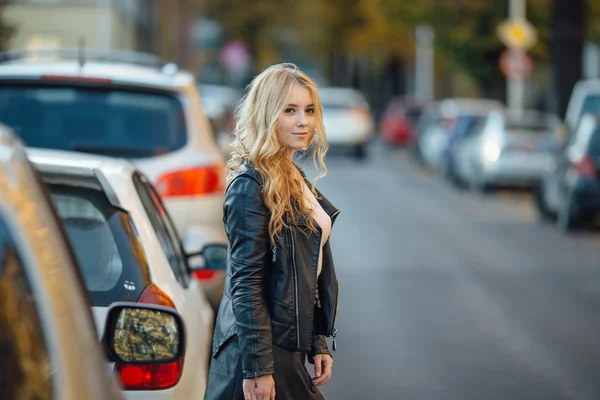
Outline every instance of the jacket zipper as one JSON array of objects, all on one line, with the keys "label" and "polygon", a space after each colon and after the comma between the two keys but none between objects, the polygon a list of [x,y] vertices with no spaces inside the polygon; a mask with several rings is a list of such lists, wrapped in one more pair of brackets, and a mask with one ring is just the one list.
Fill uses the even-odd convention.
[{"label": "jacket zipper", "polygon": [[272,262],[276,262],[277,256],[277,246],[273,246],[272,253],[273,253],[272,256]]},{"label": "jacket zipper", "polygon": [[297,344],[297,348],[300,349],[300,331],[299,333],[300,326],[299,322],[298,289],[298,276],[297,269],[295,263],[295,247],[293,235],[290,231],[289,233],[292,250],[292,265],[295,274],[294,278],[295,288],[295,306],[296,322]]}]

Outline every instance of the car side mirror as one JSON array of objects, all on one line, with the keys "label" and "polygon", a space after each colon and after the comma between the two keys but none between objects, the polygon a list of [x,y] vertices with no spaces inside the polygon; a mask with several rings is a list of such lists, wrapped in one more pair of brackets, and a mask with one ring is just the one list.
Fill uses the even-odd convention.
[{"label": "car side mirror", "polygon": [[177,362],[185,356],[185,328],[183,320],[176,310],[168,307],[130,302],[117,302],[110,305],[107,316],[105,327],[102,339],[102,343],[110,361],[131,365]]},{"label": "car side mirror", "polygon": [[227,263],[227,256],[228,246],[220,243],[206,244],[200,251],[187,254],[188,260],[200,256],[204,257],[204,265],[199,265],[190,262],[190,268],[193,270],[205,269],[218,270],[225,270]]}]

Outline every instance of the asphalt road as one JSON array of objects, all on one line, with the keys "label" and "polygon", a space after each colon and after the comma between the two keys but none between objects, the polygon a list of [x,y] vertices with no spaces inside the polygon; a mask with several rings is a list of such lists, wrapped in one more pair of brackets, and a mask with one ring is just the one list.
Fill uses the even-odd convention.
[{"label": "asphalt road", "polygon": [[585,232],[570,236],[563,235],[553,227],[538,224],[528,193],[504,191],[486,196],[462,192],[445,184],[435,175],[419,169],[402,152],[389,152],[374,148],[369,159],[363,164],[344,157],[329,157],[329,175],[318,184],[321,191],[342,211],[332,231],[332,248],[341,287],[337,328],[339,332],[333,379],[321,389],[328,400],[373,399],[463,400],[552,399],[600,400],[600,232]]}]

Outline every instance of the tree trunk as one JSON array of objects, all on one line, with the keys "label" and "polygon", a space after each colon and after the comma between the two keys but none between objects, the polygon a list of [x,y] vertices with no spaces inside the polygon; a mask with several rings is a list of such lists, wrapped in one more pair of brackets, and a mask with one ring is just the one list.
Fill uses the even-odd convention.
[{"label": "tree trunk", "polygon": [[567,105],[574,85],[582,77],[582,59],[584,39],[584,0],[554,0],[554,6],[552,22],[551,57],[555,103],[555,111],[560,117],[565,118]]}]

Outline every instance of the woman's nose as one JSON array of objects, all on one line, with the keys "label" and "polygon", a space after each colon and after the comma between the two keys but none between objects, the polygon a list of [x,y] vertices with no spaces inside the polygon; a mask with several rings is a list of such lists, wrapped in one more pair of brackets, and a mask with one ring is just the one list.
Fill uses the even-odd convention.
[{"label": "woman's nose", "polygon": [[298,112],[300,113],[297,113],[298,118],[297,123],[298,126],[303,126],[307,125],[307,120],[305,114],[302,112]]}]

